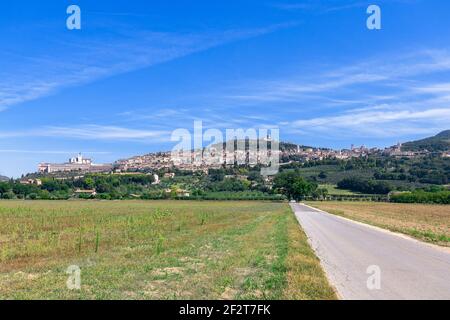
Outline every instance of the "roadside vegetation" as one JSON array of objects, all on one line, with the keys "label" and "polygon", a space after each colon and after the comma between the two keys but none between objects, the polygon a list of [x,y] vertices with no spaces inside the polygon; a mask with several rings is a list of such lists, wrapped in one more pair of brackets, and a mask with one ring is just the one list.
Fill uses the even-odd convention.
[{"label": "roadside vegetation", "polygon": [[319,187],[316,183],[310,182],[305,179],[299,174],[298,170],[294,171],[285,171],[280,173],[275,177],[273,187],[277,192],[285,195],[289,199],[298,200],[302,200],[308,196],[316,198],[324,198],[327,194],[327,189]]},{"label": "roadside vegetation", "polygon": [[397,232],[403,233],[421,240],[444,246],[450,247],[450,207],[446,205],[405,204],[397,203],[354,202],[309,202],[308,204],[325,211],[334,214]]},{"label": "roadside vegetation", "polygon": [[413,203],[446,204],[450,204],[450,190],[446,190],[443,188],[431,188],[423,190],[416,190],[412,192],[405,192],[392,194],[389,199],[393,202],[402,203]]},{"label": "roadside vegetation", "polygon": [[[284,203],[265,202],[153,201],[15,201],[0,201],[0,297],[4,299],[336,299],[335,295],[328,283],[319,263],[288,205]],[[68,277],[66,270],[71,264],[81,267],[81,290],[67,290],[66,283]]]}]

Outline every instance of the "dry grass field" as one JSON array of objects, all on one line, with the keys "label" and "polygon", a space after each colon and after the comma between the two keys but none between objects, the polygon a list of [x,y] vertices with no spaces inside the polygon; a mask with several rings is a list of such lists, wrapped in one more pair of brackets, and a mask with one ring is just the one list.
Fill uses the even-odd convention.
[{"label": "dry grass field", "polygon": [[[0,299],[256,299],[332,299],[336,298],[325,277],[319,263],[287,204],[264,202],[113,201],[0,201]],[[81,267],[81,290],[68,290],[66,283],[68,278],[67,269],[71,264]]]},{"label": "dry grass field", "polygon": [[394,231],[409,235],[421,240],[445,246],[450,246],[450,205],[444,205],[406,204],[365,202],[364,202],[310,202],[309,205],[316,207],[327,212]]}]

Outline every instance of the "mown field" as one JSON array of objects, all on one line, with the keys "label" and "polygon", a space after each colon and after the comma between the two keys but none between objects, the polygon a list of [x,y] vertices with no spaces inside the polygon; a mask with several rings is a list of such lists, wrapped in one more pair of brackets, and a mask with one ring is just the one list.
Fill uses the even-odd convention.
[{"label": "mown field", "polygon": [[309,202],[308,204],[330,213],[338,215],[358,221],[370,224],[396,232],[403,233],[421,240],[444,246],[450,246],[450,205],[404,204],[364,202]]},{"label": "mown field", "polygon": [[[336,298],[325,277],[319,263],[287,204],[266,202],[108,201],[0,201],[0,299],[256,299],[332,299]],[[69,275],[65,273],[71,264],[81,267],[81,290],[68,290],[66,283]]]},{"label": "mown field", "polygon": [[352,196],[358,193],[347,190],[338,189],[336,185],[328,184],[322,184],[324,185],[319,185],[320,188],[323,188],[327,190],[328,194],[329,195],[334,196],[332,195],[345,196]]}]

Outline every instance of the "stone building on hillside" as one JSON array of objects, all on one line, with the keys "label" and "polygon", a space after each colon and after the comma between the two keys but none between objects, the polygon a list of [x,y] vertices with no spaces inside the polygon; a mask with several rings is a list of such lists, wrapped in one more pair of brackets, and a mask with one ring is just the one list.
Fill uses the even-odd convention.
[{"label": "stone building on hillside", "polygon": [[68,163],[63,163],[59,164],[55,163],[40,163],[37,170],[41,173],[69,172],[75,171],[90,172],[90,173],[101,172],[107,172],[112,171],[113,167],[112,164],[94,164],[91,159],[83,157],[80,152],[77,157],[71,158]]}]

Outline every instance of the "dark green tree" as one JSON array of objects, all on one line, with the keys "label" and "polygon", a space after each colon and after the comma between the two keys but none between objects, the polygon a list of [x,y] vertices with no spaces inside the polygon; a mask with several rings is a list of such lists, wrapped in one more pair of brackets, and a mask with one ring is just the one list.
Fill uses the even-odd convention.
[{"label": "dark green tree", "polygon": [[280,192],[285,195],[290,199],[301,200],[308,196],[312,195],[317,189],[317,185],[306,180],[296,171],[287,171],[279,173],[275,178],[274,181],[274,188]]}]

